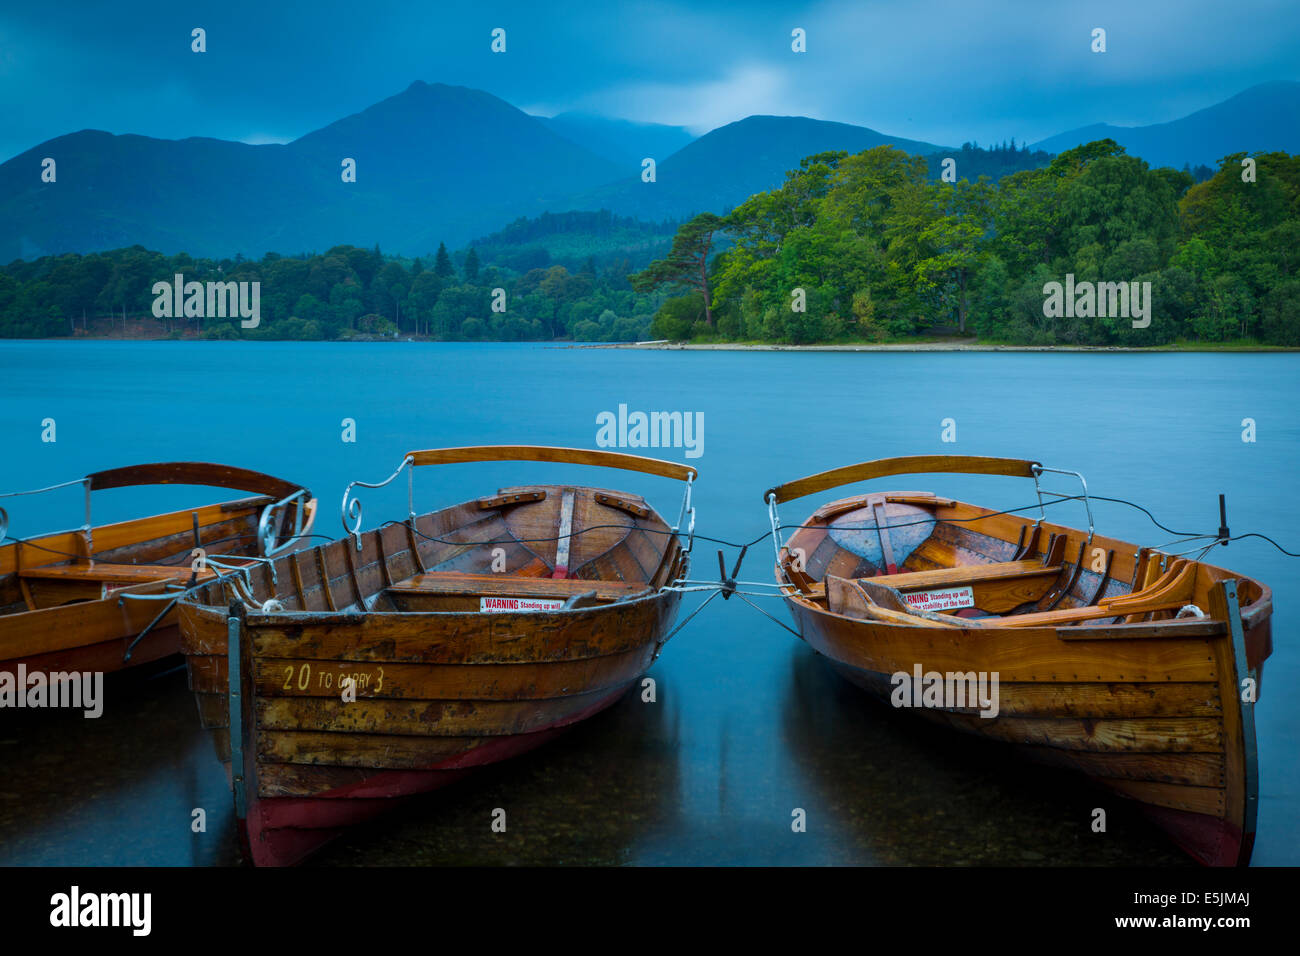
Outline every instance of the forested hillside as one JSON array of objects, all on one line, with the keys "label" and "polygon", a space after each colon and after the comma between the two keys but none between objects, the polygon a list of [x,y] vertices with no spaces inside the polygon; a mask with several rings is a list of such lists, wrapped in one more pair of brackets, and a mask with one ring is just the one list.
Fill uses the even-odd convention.
[{"label": "forested hillside", "polygon": [[[887,146],[807,156],[779,189],[757,193],[726,214],[702,213],[681,224],[644,222],[603,211],[550,214],[519,220],[458,252],[411,259],[344,244],[321,254],[220,260],[156,253],[139,246],[102,253],[15,261],[0,271],[0,336],[124,335],[130,318],[136,335],[318,339],[418,336],[439,339],[626,341],[653,338],[794,343],[907,341],[937,335],[1024,344],[1151,346],[1180,342],[1300,345],[1300,159],[1283,152],[1227,156],[1203,183],[1188,171],[1152,167],[1105,139],[1051,158],[1015,146],[955,151],[957,182],[936,178],[934,161]],[[244,330],[237,319],[189,318],[152,320],[153,286],[180,274],[188,281],[260,282],[261,325]],[[1044,307],[1048,284],[1068,281],[1150,286],[1150,324],[1136,329],[1130,316],[1083,308],[1056,315]],[[998,180],[969,173],[1020,166]]]},{"label": "forested hillside", "polygon": [[[1196,185],[1190,172],[1151,167],[1109,139],[1061,153],[1045,167],[1017,172],[996,182],[983,178],[949,183],[931,179],[923,159],[889,147],[812,155],[776,190],[755,195],[723,218],[706,213],[681,226],[669,255],[631,278],[635,289],[678,291],[658,312],[652,332],[659,338],[803,343],[899,340],[942,330],[1010,343],[1146,346],[1185,341],[1213,343],[1241,340],[1300,347],[1300,159],[1282,152],[1227,156],[1212,177]],[[1128,316],[1102,315],[1092,308],[1050,317],[1044,307],[1047,283],[1067,281],[1082,283],[1151,283],[1151,324],[1137,329]],[[729,240],[729,247],[715,254],[720,236]]]}]

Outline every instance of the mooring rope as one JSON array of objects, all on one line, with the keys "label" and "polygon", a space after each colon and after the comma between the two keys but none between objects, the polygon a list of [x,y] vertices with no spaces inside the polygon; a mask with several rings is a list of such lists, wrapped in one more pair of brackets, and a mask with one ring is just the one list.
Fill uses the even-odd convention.
[{"label": "mooring rope", "polygon": [[[680,579],[658,589],[683,593],[711,592],[705,600],[672,629],[665,641],[680,631],[720,594],[726,601],[733,594],[777,624],[798,637],[800,633],[755,603],[749,598],[784,598],[792,585],[775,582],[738,581],[736,577],[748,549],[773,535],[771,526],[749,542],[738,542],[694,533],[693,538],[740,551],[731,575],[727,575],[721,549],[718,553],[721,571],[719,581]],[[280,603],[273,597],[264,603],[256,600],[250,572],[260,563],[266,563],[274,577],[274,559],[240,554],[205,556],[205,561],[219,572],[214,577],[174,590],[175,584],[167,584],[162,594],[121,593],[118,600],[163,600],[169,603],[129,646],[127,653],[179,602],[194,593],[215,584],[231,588],[248,606],[265,611]],[[1260,538],[1288,557],[1300,557],[1300,552],[1290,551],[1268,535],[1253,532],[1236,535],[1195,533],[1174,530],[1163,524],[1147,508],[1127,499],[1094,495],[1070,495],[1049,491],[1041,492],[1056,499],[964,518],[945,518],[951,524],[978,522],[989,518],[1037,510],[1087,498],[1124,505],[1142,512],[1155,526],[1177,537],[1156,550],[1194,541],[1209,541],[1209,545],[1200,545],[1169,555],[1175,557],[1196,553],[1199,562],[1215,548],[1250,538]],[[682,532],[678,529],[619,524],[593,525],[565,535],[522,538],[512,537],[482,541],[455,540],[423,532],[410,519],[385,521],[378,530],[401,524],[423,540],[460,547],[481,547],[499,544],[526,544],[555,542],[602,530],[635,528],[643,533],[676,536]],[[10,537],[7,542],[74,559],[83,559],[85,555],[59,550],[26,538]],[[937,519],[931,516],[887,525],[890,530],[936,523]],[[257,538],[256,534],[234,535],[202,543],[202,547]],[[823,527],[827,525],[782,524],[775,527],[776,533]],[[836,524],[838,530],[877,530],[875,522],[861,525]],[[183,550],[172,556],[180,560],[174,565],[168,559],[157,563],[179,568],[189,555]],[[299,539],[337,540],[318,533],[298,535]],[[241,566],[225,563],[232,561],[250,562]],[[121,562],[100,561],[109,565]]]}]

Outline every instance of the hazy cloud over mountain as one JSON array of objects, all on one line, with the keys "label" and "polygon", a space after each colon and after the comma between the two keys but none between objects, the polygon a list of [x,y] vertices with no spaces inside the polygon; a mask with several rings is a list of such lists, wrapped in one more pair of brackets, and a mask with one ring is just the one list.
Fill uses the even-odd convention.
[{"label": "hazy cloud over mountain", "polygon": [[[1175,6],[1103,0],[1080,6],[1004,0],[972,5],[959,0],[745,4],[706,0],[569,5],[411,5],[393,0],[373,0],[363,6],[332,0],[299,7],[237,0],[203,9],[157,0],[115,4],[70,0],[52,17],[47,7],[11,7],[0,13],[0,156],[6,159],[50,138],[86,128],[170,138],[202,135],[251,143],[286,142],[371,105],[418,78],[487,90],[531,113],[583,112],[690,128],[696,135],[752,114],[800,115],[861,125],[928,142],[1035,140],[1102,121],[1130,127],[1170,121],[1214,104],[1260,82],[1300,78],[1300,6],[1290,0],[1262,0],[1224,5],[1211,0],[1188,0]],[[190,52],[190,30],[207,29],[208,53]],[[507,29],[507,53],[490,53],[490,30]],[[1090,52],[1090,32],[1107,29],[1107,53]],[[790,32],[806,29],[808,53],[791,53]]]}]

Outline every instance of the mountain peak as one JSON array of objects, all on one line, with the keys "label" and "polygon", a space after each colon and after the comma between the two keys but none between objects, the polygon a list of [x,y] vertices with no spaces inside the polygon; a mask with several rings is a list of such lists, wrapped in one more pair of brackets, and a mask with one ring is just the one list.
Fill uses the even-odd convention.
[{"label": "mountain peak", "polygon": [[[722,214],[758,191],[777,188],[804,157],[834,149],[852,153],[887,144],[919,156],[948,150],[860,126],[799,116],[752,114],[695,139],[683,128],[574,113],[535,118],[486,90],[418,80],[395,94],[285,145],[255,145],[196,137],[174,140],[90,130],[60,135],[0,165],[0,261],[43,254],[93,251],[139,244],[167,253],[184,250],[196,255],[256,255],[379,241],[386,250],[425,255],[443,240],[452,247],[514,219],[550,212],[602,209],[662,222],[706,210]],[[1074,130],[1035,145],[1054,153],[1109,136],[1152,165],[1212,164],[1230,153],[1281,149],[1300,154],[1300,82],[1279,81],[1256,85],[1220,103],[1169,123],[1128,129],[1101,124]],[[34,172],[41,157],[58,155],[59,188],[49,188]],[[657,160],[654,184],[641,179],[644,157]],[[341,178],[343,160],[354,162],[355,180]]]},{"label": "mountain peak", "polygon": [[1283,80],[1257,84],[1227,99],[1172,121],[1133,127],[1096,123],[1068,131],[1033,144],[1032,148],[1058,153],[1101,138],[1111,138],[1123,146],[1130,155],[1138,156],[1154,167],[1165,166],[1181,169],[1185,164],[1215,166],[1222,157],[1235,153],[1283,150],[1294,154],[1300,150],[1300,82]]}]

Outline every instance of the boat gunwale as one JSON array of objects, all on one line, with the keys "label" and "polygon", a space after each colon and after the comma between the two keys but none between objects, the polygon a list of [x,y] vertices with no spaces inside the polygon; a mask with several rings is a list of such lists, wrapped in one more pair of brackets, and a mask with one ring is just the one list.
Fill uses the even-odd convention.
[{"label": "boat gunwale", "polygon": [[[526,617],[532,619],[554,615],[565,615],[616,610],[663,598],[678,592],[666,585],[655,591],[647,586],[646,593],[595,606],[524,612],[506,615],[478,610],[450,611],[352,610],[322,611],[269,611],[247,609],[244,620],[248,626],[277,626],[283,624],[306,625],[312,624],[333,625],[344,623],[359,623],[366,620],[401,621],[430,619],[496,617]],[[184,598],[177,604],[196,613],[222,617],[228,616],[228,605],[206,604]]]},{"label": "boat gunwale", "polygon": [[[1219,580],[1236,580],[1239,584],[1248,583],[1259,589],[1259,595],[1249,604],[1241,605],[1239,609],[1244,629],[1250,630],[1270,620],[1272,610],[1272,589],[1262,581],[1204,561],[1193,562],[1222,576]],[[839,614],[800,591],[786,576],[778,562],[775,567],[775,578],[784,598],[817,613],[862,623],[861,619]],[[1055,631],[1059,640],[1086,640],[1086,637],[1063,637],[1060,632],[1078,630],[1078,625],[1063,626],[1046,624],[1035,627],[1017,627],[986,624],[979,627],[961,627],[961,633],[1000,633],[1011,630],[1021,633],[1049,629]],[[987,517],[1006,517],[1029,526],[1035,523],[1034,519],[1006,513],[956,499],[947,499],[950,503],[938,507],[970,509],[981,514],[978,518],[961,522],[962,526],[972,525]],[[816,519],[814,511],[790,536],[782,547],[787,547],[800,532],[821,528],[830,528],[833,522],[824,518]],[[1040,519],[1037,523],[1044,530],[1081,536],[1089,534],[1085,530]],[[876,626],[933,631],[934,627],[919,623],[914,625],[891,622],[871,621]],[[1136,622],[1132,624],[1104,625],[1107,630],[1129,627],[1150,627],[1154,624],[1172,624],[1171,620],[1158,622]],[[817,511],[850,501],[861,496],[850,495],[819,504]],[[1132,542],[1100,536],[1130,549],[1135,555],[1144,549]],[[1223,633],[1228,633],[1228,622],[1219,620]],[[935,515],[936,525],[944,520]],[[900,492],[879,492],[883,496]],[[962,621],[954,616],[954,623]]]},{"label": "boat gunwale", "polygon": [[[173,511],[149,514],[91,526],[91,532],[104,532],[122,529],[138,523],[181,516],[199,510],[215,507],[227,512],[238,511],[276,500],[264,495],[254,494],[243,498],[208,503],[191,507],[180,508]],[[37,537],[7,538],[0,540],[0,549],[8,548],[18,544],[36,548],[37,543],[46,539],[79,534],[85,530],[82,525],[69,528],[40,532]],[[53,552],[61,558],[84,560],[84,556],[65,555],[60,552]],[[144,539],[134,544],[145,544],[159,539]],[[116,562],[100,561],[100,563],[111,564]]]},{"label": "boat gunwale", "polygon": [[[251,516],[289,496],[304,495],[297,507],[302,517],[302,530],[288,540],[307,538],[314,527],[318,500],[306,485],[242,467],[202,461],[167,461],[140,463],[94,472],[70,481],[66,485],[83,484],[88,518],[92,493],[108,490],[172,485],[194,489],[222,489],[243,494],[239,496],[98,524],[92,523],[20,537],[0,537],[0,560],[15,554],[13,569],[0,569],[0,581],[28,570],[86,563],[130,567],[137,564],[97,557],[99,553],[156,545],[189,529],[142,538],[128,534],[137,526],[185,520],[200,513],[216,518],[202,527],[209,527]],[[130,539],[84,555],[46,547],[61,539],[89,535],[89,540],[118,535]],[[47,563],[24,564],[22,554],[29,548],[52,557]],[[236,553],[215,555],[235,561],[246,561],[257,556]],[[77,603],[97,603],[111,599],[123,589],[115,589],[112,595]],[[253,550],[261,551],[257,533],[245,537],[253,541]],[[167,475],[169,469],[196,481],[180,480]],[[175,566],[179,576],[184,574],[187,562],[184,558]],[[38,494],[56,487],[14,494]],[[34,608],[22,614],[51,608]],[[175,554],[187,555],[184,547]],[[241,485],[232,479],[250,482]],[[206,474],[212,481],[200,480]]]},{"label": "boat gunwale", "polygon": [[[444,620],[454,617],[475,618],[497,614],[480,610],[421,611],[373,610],[353,604],[337,610],[287,610],[268,612],[245,606],[245,622],[251,626],[275,626],[279,623],[301,625],[336,625],[371,620],[389,621]],[[624,537],[601,553],[608,554],[635,530],[662,535],[667,539],[661,553],[661,562],[676,546],[679,555],[689,561],[690,552],[686,550],[680,529],[674,529],[642,494],[598,486],[555,484],[505,485],[497,489],[496,495],[523,489],[571,489],[582,492],[635,497],[645,504],[649,514],[636,518],[625,527]],[[647,580],[642,590],[604,604],[504,615],[509,617],[526,616],[530,618],[604,611],[627,607],[675,593],[669,580],[655,589]],[[361,536],[380,536],[392,526],[417,526],[420,521],[471,505],[482,499],[480,495],[400,520],[391,520],[361,532]],[[223,584],[218,579],[197,587],[179,598],[177,607],[208,615],[227,616],[229,605],[208,603],[198,597],[208,588]],[[348,533],[319,545],[309,545],[278,557],[276,561],[336,547],[351,548],[353,539]],[[386,585],[365,596],[362,603],[372,600],[389,589]],[[656,522],[662,529],[641,527],[640,521]],[[480,546],[496,543],[465,541],[457,545]],[[593,585],[614,580],[608,578],[572,579],[590,580]],[[499,581],[512,576],[498,574],[491,576]],[[527,545],[528,541],[518,540],[518,544]],[[456,528],[442,534],[456,533]]]}]

